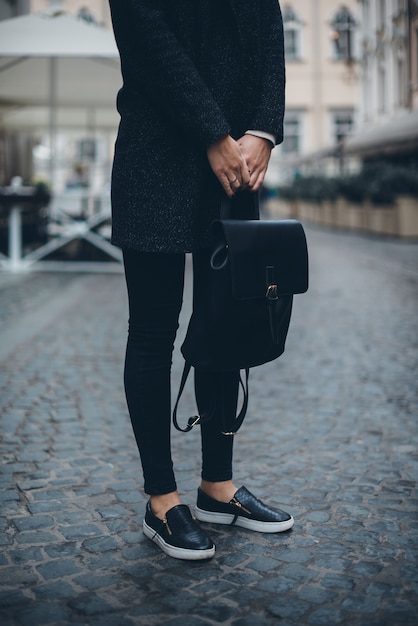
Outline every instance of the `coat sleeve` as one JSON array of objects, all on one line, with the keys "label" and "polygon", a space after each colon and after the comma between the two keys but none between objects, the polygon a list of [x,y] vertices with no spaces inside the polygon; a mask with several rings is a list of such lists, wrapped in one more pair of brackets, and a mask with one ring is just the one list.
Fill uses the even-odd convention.
[{"label": "coat sleeve", "polygon": [[206,148],[212,143],[230,132],[230,127],[219,106],[215,101],[191,59],[168,24],[164,0],[110,0],[112,18],[116,41],[120,52],[124,87],[127,94],[132,91],[146,96],[153,106],[175,126]]},{"label": "coat sleeve", "polygon": [[251,123],[251,127],[275,135],[277,145],[283,141],[283,123],[285,104],[285,72],[284,49],[284,38],[282,18],[279,4],[277,0],[261,0],[260,4],[261,10],[262,60],[262,68],[261,73],[262,79],[259,100],[255,115]]}]

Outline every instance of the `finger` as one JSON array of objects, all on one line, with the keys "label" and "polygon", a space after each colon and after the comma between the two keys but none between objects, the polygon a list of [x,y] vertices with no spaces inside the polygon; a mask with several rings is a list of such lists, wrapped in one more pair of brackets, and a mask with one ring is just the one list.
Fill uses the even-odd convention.
[{"label": "finger", "polygon": [[229,184],[231,188],[234,192],[241,188],[241,182],[237,175],[236,177],[231,180],[229,180]]},{"label": "finger", "polygon": [[265,170],[261,170],[261,172],[260,172],[255,180],[255,181],[251,188],[253,189],[251,190],[255,192],[258,191],[260,189],[264,181],[265,175]]},{"label": "finger", "polygon": [[252,171],[251,169],[249,174],[250,178],[248,185],[249,189],[253,190],[254,186],[256,183],[259,177],[261,172],[260,168],[255,167]]},{"label": "finger", "polygon": [[228,197],[232,197],[233,196],[235,192],[233,188],[231,187],[229,179],[227,175],[225,174],[224,174],[218,177],[218,178],[225,192],[228,196]]},{"label": "finger", "polygon": [[250,166],[244,158],[244,163],[242,164],[241,171],[241,183],[243,187],[248,187],[251,177]]}]

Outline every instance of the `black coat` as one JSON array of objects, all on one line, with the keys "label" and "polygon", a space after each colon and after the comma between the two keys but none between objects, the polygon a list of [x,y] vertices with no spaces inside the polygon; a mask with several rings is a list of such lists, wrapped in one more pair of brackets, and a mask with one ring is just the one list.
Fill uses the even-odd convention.
[{"label": "black coat", "polygon": [[116,145],[112,179],[112,242],[118,246],[142,251],[185,252],[208,246],[210,222],[217,217],[222,190],[207,161],[206,150],[209,145],[228,133],[237,139],[250,129],[276,134],[278,143],[282,141],[284,105],[284,65],[282,21],[277,0],[110,0],[114,31],[121,58],[123,86],[118,95],[117,104],[121,119]]}]

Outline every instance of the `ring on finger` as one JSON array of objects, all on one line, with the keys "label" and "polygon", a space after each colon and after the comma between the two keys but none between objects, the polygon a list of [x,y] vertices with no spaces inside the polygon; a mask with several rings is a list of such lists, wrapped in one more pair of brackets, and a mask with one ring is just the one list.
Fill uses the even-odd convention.
[{"label": "ring on finger", "polygon": [[234,180],[230,181],[229,182],[230,185],[235,184],[237,182],[239,182],[237,176]]}]

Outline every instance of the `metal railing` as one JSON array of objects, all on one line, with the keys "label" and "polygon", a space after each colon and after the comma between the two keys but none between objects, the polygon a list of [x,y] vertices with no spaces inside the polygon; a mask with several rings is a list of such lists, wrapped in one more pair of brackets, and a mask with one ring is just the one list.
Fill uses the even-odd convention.
[{"label": "metal railing", "polygon": [[[41,271],[87,271],[116,272],[121,271],[122,254],[120,250],[111,245],[107,236],[109,229],[106,225],[110,217],[110,197],[106,194],[94,195],[72,191],[61,194],[54,195],[48,210],[47,231],[50,238],[48,242],[25,254],[23,250],[22,241],[23,224],[22,217],[22,208],[18,203],[10,208],[8,223],[8,255],[0,253],[0,267],[3,271],[12,272],[21,272],[34,270]],[[62,261],[44,260],[47,256],[63,247],[72,241],[82,238],[114,261],[80,261],[66,260]]]}]

